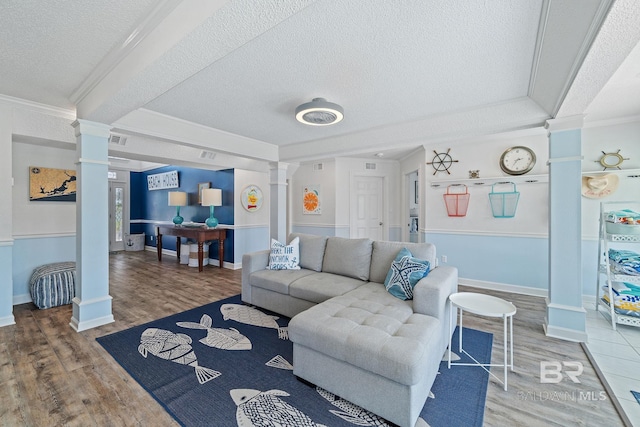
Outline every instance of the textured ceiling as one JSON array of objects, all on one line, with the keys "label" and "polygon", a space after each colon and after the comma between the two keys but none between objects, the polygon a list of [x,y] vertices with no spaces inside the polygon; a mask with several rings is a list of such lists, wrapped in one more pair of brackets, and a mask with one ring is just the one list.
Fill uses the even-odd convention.
[{"label": "textured ceiling", "polygon": [[[471,2],[464,0],[435,4],[431,2],[413,2],[411,8],[399,8],[396,2],[380,1],[372,8],[362,8],[362,2],[344,1],[318,1],[268,31],[207,67],[191,78],[146,105],[148,109],[267,142],[282,145],[367,129],[374,125],[397,123],[526,96],[535,48],[541,1],[503,2]],[[292,120],[296,106],[321,96],[345,107],[345,120],[336,126],[311,129]],[[191,100],[192,107],[187,111],[182,108],[183,100]]]},{"label": "textured ceiling", "polygon": [[29,0],[3,0],[0,5],[0,93],[55,106],[75,108],[70,99],[71,94],[89,75],[105,56],[128,36],[136,24],[147,14],[156,0],[109,0],[55,1]]},{"label": "textured ceiling", "polygon": [[[135,1],[71,0],[55,2],[17,0],[0,3],[0,94],[66,108],[77,108],[78,117],[109,124],[148,151],[154,139],[217,152],[219,160],[235,154],[254,159],[296,161],[339,155],[368,155],[386,151],[386,158],[400,158],[429,141],[454,141],[486,134],[540,126],[547,118],[588,112],[592,118],[608,118],[640,114],[640,51],[636,46],[640,38],[640,5],[632,0],[582,0],[577,8],[575,0],[440,0],[418,1],[282,0],[267,3],[248,0],[139,0]],[[345,120],[333,127],[309,127],[294,121],[294,109],[315,97],[324,97],[345,107]],[[126,155],[126,147],[120,147],[119,155]]]}]

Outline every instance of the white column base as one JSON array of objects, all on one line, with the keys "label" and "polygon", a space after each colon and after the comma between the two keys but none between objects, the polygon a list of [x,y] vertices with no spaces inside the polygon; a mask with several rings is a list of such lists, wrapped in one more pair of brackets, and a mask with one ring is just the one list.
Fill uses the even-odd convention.
[{"label": "white column base", "polygon": [[15,323],[15,319],[13,315],[11,315],[1,318],[0,319],[0,327],[8,326],[10,325],[14,325]]},{"label": "white column base", "polygon": [[73,298],[73,315],[69,325],[77,332],[79,332],[114,322],[115,320],[112,314],[111,307],[112,296],[108,295],[105,297],[87,301],[82,301],[78,298]]}]

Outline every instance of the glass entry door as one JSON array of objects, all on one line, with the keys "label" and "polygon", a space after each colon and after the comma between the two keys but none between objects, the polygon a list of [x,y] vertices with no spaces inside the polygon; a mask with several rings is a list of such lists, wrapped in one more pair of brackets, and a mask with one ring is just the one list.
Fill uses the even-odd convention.
[{"label": "glass entry door", "polygon": [[124,245],[125,231],[124,229],[125,223],[124,219],[125,187],[124,183],[113,182],[109,182],[109,252],[124,251]]}]

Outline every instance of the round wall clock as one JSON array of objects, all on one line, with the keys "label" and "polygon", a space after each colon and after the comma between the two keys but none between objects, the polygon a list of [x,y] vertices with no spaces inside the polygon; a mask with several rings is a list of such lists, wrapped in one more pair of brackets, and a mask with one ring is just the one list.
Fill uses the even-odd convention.
[{"label": "round wall clock", "polygon": [[605,153],[603,150],[602,153],[603,154],[598,161],[604,169],[603,170],[610,168],[614,168],[621,169],[620,166],[624,160],[630,160],[627,158],[623,158],[623,156],[619,154],[620,150],[616,151],[618,152],[612,153]]},{"label": "round wall clock", "polygon": [[532,170],[536,162],[536,156],[533,150],[527,147],[521,146],[513,146],[515,147],[508,148],[502,155],[500,159],[500,168],[506,173],[510,175],[522,175],[527,173]]}]

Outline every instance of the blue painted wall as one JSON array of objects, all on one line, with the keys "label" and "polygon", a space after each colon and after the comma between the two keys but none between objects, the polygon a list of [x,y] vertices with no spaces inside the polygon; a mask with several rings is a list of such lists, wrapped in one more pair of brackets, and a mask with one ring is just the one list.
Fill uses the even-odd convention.
[{"label": "blue painted wall", "polygon": [[543,238],[509,237],[430,233],[426,237],[426,241],[435,245],[437,249],[437,254],[439,258],[443,255],[447,255],[447,264],[458,267],[460,278],[537,288],[545,291],[548,287],[548,240]]},{"label": "blue painted wall", "polygon": [[[233,169],[217,171],[206,170],[177,166],[167,166],[143,172],[132,172],[130,193],[131,197],[131,220],[160,221],[171,221],[176,214],[176,207],[168,206],[168,191],[183,191],[188,193],[188,205],[180,208],[180,214],[185,221],[204,222],[209,216],[209,207],[204,207],[198,204],[198,183],[209,182],[212,188],[221,188],[223,205],[215,208],[214,216],[218,219],[220,224],[234,225],[234,173]],[[147,176],[166,172],[178,170],[179,188],[149,191],[147,185]],[[156,240],[151,238],[156,234],[154,223],[133,223],[130,227],[131,234],[145,232],[145,245],[156,247]],[[234,263],[234,230],[227,230],[224,249],[224,261]],[[176,240],[172,238],[163,239],[163,248],[170,250],[176,250]],[[209,258],[218,258],[218,252],[217,245],[211,245]]]},{"label": "blue painted wall", "polygon": [[12,308],[12,292],[14,292],[12,288],[12,278],[13,246],[0,243],[0,326],[3,326],[15,323]]},{"label": "blue painted wall", "polygon": [[68,261],[76,261],[76,236],[65,236],[63,237],[53,237],[19,238],[14,240],[13,249],[12,265],[13,283],[13,295],[14,303],[23,303],[31,300],[30,295],[29,284],[31,275],[34,269],[42,265],[50,263]]}]

